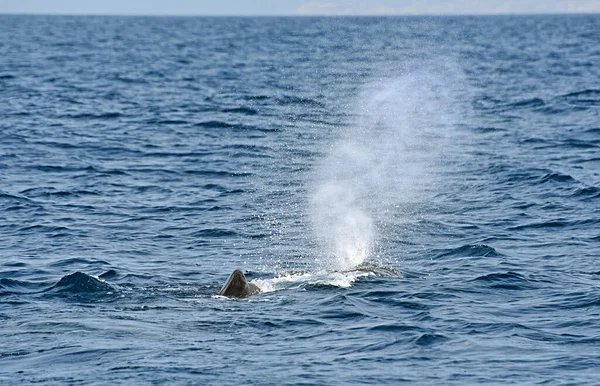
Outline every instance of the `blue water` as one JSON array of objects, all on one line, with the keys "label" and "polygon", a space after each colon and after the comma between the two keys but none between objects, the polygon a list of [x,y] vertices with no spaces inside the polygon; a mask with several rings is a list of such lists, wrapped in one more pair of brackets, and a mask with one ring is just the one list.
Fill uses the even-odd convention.
[{"label": "blue water", "polygon": [[[580,16],[325,18],[0,17],[0,384],[363,384],[394,385],[404,381],[420,384],[532,383],[594,385],[600,380],[600,15]],[[239,300],[215,296],[233,269],[240,268],[265,292]],[[362,262],[398,269],[402,277],[358,276],[351,267]]]}]

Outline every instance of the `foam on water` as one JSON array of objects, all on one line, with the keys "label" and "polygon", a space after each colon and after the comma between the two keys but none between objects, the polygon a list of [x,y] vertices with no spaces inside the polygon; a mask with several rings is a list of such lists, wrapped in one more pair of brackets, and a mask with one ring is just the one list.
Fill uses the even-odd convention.
[{"label": "foam on water", "polygon": [[270,279],[258,279],[250,281],[259,287],[263,293],[273,292],[285,289],[300,288],[310,285],[321,285],[347,288],[351,287],[356,280],[360,277],[375,275],[371,272],[359,271],[349,271],[345,272],[328,272],[306,273],[301,273],[275,277]]}]

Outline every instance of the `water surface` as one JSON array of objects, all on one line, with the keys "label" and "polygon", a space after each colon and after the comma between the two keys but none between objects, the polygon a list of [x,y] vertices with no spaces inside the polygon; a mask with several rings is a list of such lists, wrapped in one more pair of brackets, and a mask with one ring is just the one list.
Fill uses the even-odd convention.
[{"label": "water surface", "polygon": [[[108,383],[247,384],[426,384],[505,383],[598,384],[600,318],[600,66],[600,16],[320,18],[0,17],[0,384],[104,384]],[[215,296],[231,271],[238,267],[269,292],[237,301]],[[352,275],[342,272],[362,261],[398,269],[402,278]]]}]

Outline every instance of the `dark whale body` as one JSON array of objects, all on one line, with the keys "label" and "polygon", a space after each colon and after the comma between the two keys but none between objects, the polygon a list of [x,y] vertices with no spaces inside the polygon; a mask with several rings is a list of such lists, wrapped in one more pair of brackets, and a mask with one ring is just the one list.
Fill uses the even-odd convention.
[{"label": "dark whale body", "polygon": [[223,287],[218,294],[222,296],[239,297],[251,295],[260,293],[261,291],[255,284],[249,283],[243,273],[237,268],[229,277],[227,281]]}]

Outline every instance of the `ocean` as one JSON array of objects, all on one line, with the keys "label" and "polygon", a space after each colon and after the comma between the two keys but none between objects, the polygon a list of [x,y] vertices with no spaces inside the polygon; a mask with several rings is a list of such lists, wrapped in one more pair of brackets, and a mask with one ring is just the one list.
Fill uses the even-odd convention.
[{"label": "ocean", "polygon": [[[536,384],[597,385],[600,378],[600,15],[481,16],[477,17],[203,17],[1,16],[0,32],[0,384],[122,384],[391,385]],[[232,270],[240,268],[263,293],[237,299],[217,295]],[[399,276],[380,276],[354,270],[361,263],[399,271]]]}]

